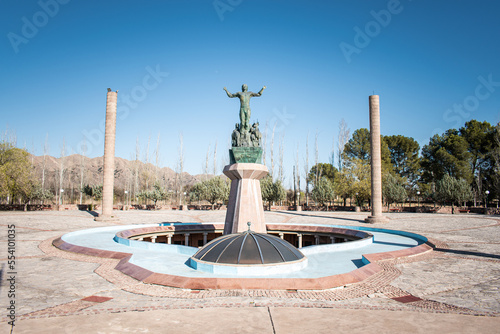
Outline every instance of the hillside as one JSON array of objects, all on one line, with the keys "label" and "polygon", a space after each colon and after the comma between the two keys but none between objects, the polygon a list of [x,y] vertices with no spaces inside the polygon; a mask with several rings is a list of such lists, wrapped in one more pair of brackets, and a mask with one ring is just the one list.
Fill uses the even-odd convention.
[{"label": "hillside", "polygon": [[[62,177],[62,188],[65,189],[65,195],[79,196],[78,191],[80,187],[82,175],[83,173],[83,184],[97,185],[102,184],[103,172],[103,157],[94,158],[90,158],[77,154],[61,158],[57,158],[50,156],[32,156],[32,160],[38,177],[42,180],[43,171],[45,170],[45,176],[44,187],[50,189],[55,193],[60,184],[61,169],[63,170]],[[115,160],[115,192],[118,194],[127,189],[131,194],[151,187],[157,179],[163,186],[173,192],[176,192],[179,188],[180,175],[168,167],[158,168],[150,163],[147,164],[141,161],[131,161],[117,157]],[[194,175],[184,172],[182,175],[182,181],[185,190],[186,189],[212,175]]]}]

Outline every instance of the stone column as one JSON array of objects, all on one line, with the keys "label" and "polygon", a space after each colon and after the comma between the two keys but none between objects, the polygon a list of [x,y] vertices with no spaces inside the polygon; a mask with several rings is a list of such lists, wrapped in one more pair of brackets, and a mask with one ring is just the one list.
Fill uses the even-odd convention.
[{"label": "stone column", "polygon": [[253,163],[235,163],[224,168],[224,173],[231,181],[230,194],[227,209],[224,230],[224,234],[239,233],[248,230],[247,222],[251,222],[251,230],[258,233],[267,233],[267,229],[265,224],[260,182],[259,180],[266,176],[269,173],[267,167],[261,164]]},{"label": "stone column", "polygon": [[380,114],[379,95],[373,95],[369,97],[370,126],[371,144],[371,198],[372,214],[364,220],[368,223],[381,223],[388,222],[388,218],[382,215],[382,186],[381,163],[381,148],[380,125]]},{"label": "stone column", "polygon": [[108,88],[107,96],[106,113],[105,131],[104,154],[103,175],[102,206],[102,214],[94,219],[100,221],[116,221],[119,219],[113,216],[113,202],[114,174],[115,166],[114,162],[115,152],[116,122],[117,98],[117,90],[115,93]]},{"label": "stone column", "polygon": [[297,233],[298,237],[298,247],[296,248],[302,248],[303,235],[299,233],[298,235]]}]

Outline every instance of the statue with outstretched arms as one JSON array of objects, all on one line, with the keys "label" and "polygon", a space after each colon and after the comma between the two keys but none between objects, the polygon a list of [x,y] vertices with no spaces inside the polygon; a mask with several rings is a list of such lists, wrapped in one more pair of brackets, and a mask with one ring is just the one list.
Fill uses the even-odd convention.
[{"label": "statue with outstretched arms", "polygon": [[242,92],[238,92],[233,94],[228,91],[225,86],[224,89],[227,94],[230,98],[238,97],[240,100],[240,132],[248,132],[250,129],[250,125],[249,123],[251,114],[250,103],[250,97],[260,97],[266,86],[265,86],[257,93],[249,92],[247,84],[242,84]]}]

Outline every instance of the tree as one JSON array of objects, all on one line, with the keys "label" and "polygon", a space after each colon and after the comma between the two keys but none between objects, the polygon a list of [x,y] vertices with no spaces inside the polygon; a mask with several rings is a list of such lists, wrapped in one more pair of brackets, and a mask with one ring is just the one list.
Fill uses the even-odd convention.
[{"label": "tree", "polygon": [[[366,163],[370,163],[371,155],[371,147],[370,132],[367,128],[362,128],[354,131],[352,136],[345,145],[344,150],[342,154],[342,158],[345,165],[352,163],[355,159],[360,160]],[[391,165],[390,154],[387,143],[381,135],[381,150],[382,170],[389,170]]]},{"label": "tree", "polygon": [[206,192],[204,198],[206,200],[212,205],[212,209],[214,209],[214,205],[219,202],[223,203],[228,200],[229,196],[230,188],[228,182],[221,177],[215,177],[205,181],[205,190]]},{"label": "tree", "polygon": [[495,126],[493,138],[494,138],[493,146],[491,154],[492,159],[491,178],[492,189],[495,191],[495,196],[498,196],[500,193],[500,122]]},{"label": "tree", "polygon": [[384,177],[383,188],[383,195],[386,202],[389,210],[391,204],[395,202],[403,202],[408,198],[406,190],[404,186],[404,179],[400,176],[395,176],[389,173]]},{"label": "tree", "polygon": [[361,128],[354,131],[352,136],[345,145],[343,153],[344,156],[350,159],[359,159],[368,162],[370,161],[370,134],[369,130],[365,128]]},{"label": "tree", "polygon": [[350,172],[344,168],[344,169],[337,174],[334,180],[334,189],[335,193],[343,199],[344,206],[346,206],[347,199],[352,197],[353,193],[354,178]]},{"label": "tree", "polygon": [[451,202],[452,208],[452,213],[454,213],[454,203],[461,203],[471,199],[472,197],[472,192],[470,186],[466,180],[462,179],[457,179],[447,174],[445,174],[442,179],[439,180],[436,185],[436,192],[438,197],[444,202]]},{"label": "tree", "polygon": [[179,150],[178,148],[179,156],[178,161],[176,179],[178,176],[178,185],[179,203],[179,207],[182,203],[182,199],[184,191],[183,177],[184,165],[184,155],[183,140],[183,136],[180,132],[179,137]]},{"label": "tree", "polygon": [[206,200],[212,205],[212,209],[214,209],[215,204],[219,202],[223,203],[228,200],[229,196],[230,188],[228,182],[221,177],[213,177],[213,178],[198,183],[193,186],[190,191],[190,199],[193,201],[201,201]]},{"label": "tree", "polygon": [[476,196],[483,193],[482,188],[483,182],[488,186],[490,182],[493,170],[494,163],[494,159],[492,155],[495,145],[495,129],[489,122],[479,122],[475,120],[472,120],[465,123],[464,127],[460,128],[459,131],[460,136],[464,138],[468,144],[469,160],[469,167],[474,181],[472,183],[473,189]]},{"label": "tree", "polygon": [[384,141],[387,143],[390,154],[390,158],[393,169],[393,171],[402,177],[408,180],[411,186],[415,185],[419,177],[420,171],[420,158],[419,156],[420,146],[417,141],[410,137],[406,137],[401,135],[393,135],[391,136],[384,136]]},{"label": "tree", "polygon": [[138,194],[138,196],[147,200],[153,201],[155,209],[156,209],[157,203],[159,201],[166,200],[168,197],[168,193],[161,185],[158,181],[154,183],[153,189],[144,191]]},{"label": "tree", "polygon": [[351,162],[347,171],[351,173],[353,177],[352,192],[356,200],[356,206],[362,206],[365,201],[369,201],[371,197],[371,170],[370,165],[358,159],[356,159]]},{"label": "tree", "polygon": [[472,181],[472,174],[469,164],[470,154],[468,151],[468,144],[464,137],[460,136],[459,131],[455,129],[451,129],[446,131],[443,135],[436,134],[430,139],[429,144],[423,147],[422,152],[423,182],[430,182],[440,180],[447,174],[452,177],[465,179],[469,182]]},{"label": "tree", "polygon": [[16,198],[24,204],[24,209],[26,212],[28,203],[35,197],[39,183],[35,176],[33,167],[29,159],[29,154],[25,150],[14,147],[12,144],[5,142],[0,142],[0,194],[9,197],[12,204]]},{"label": "tree", "polygon": [[286,192],[280,180],[273,182],[273,181],[270,175],[269,175],[260,180],[262,197],[263,200],[269,202],[269,210],[271,210],[271,206],[272,202],[282,201],[286,199]]},{"label": "tree", "polygon": [[64,181],[64,177],[66,170],[65,162],[66,158],[66,147],[65,141],[64,137],[63,140],[61,148],[61,155],[59,169],[59,189],[55,192],[59,194],[59,204],[62,204],[62,200],[63,192],[60,190],[63,189]]},{"label": "tree", "polygon": [[315,184],[311,194],[313,200],[322,206],[326,206],[328,211],[328,203],[334,201],[334,187],[332,182],[326,176],[322,176]]},{"label": "tree", "polygon": [[306,189],[305,194],[306,202],[306,206],[310,204],[308,202],[309,198],[309,186],[310,180],[308,175],[309,171],[309,159],[308,140],[309,134],[308,132],[306,139],[305,151],[304,168],[305,175]]},{"label": "tree", "polygon": [[[86,142],[84,138],[83,144],[81,147],[81,151],[80,170],[80,189],[82,189],[84,185],[85,162],[85,156],[87,148]],[[82,204],[82,198],[83,192],[80,191],[79,204]],[[45,154],[44,156],[44,161],[45,159]]]},{"label": "tree", "polygon": [[54,194],[50,191],[48,189],[44,189],[38,184],[35,188],[32,195],[32,200],[38,200],[42,201],[42,205],[45,200],[51,200],[54,198]]},{"label": "tree", "polygon": [[345,146],[345,145],[348,141],[350,136],[350,130],[347,126],[347,124],[343,118],[342,118],[339,124],[339,130],[337,146],[338,148],[338,171],[342,171],[344,165],[343,158],[343,153]]},{"label": "tree", "polygon": [[100,201],[102,198],[102,191],[103,185],[87,185],[89,184],[85,185],[81,191],[86,195],[91,197],[96,201]]},{"label": "tree", "polygon": [[335,178],[338,173],[338,170],[332,164],[328,163],[319,163],[315,165],[314,165],[309,172],[308,177],[311,181],[312,179],[314,184],[316,179],[320,179],[324,176],[329,179],[332,184],[334,183]]}]

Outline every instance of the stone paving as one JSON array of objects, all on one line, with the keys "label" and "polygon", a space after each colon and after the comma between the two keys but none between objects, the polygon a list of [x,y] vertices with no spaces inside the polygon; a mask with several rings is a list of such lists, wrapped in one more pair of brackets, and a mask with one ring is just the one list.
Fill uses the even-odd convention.
[{"label": "stone paving", "polygon": [[[444,313],[496,317],[500,316],[500,219],[495,216],[465,214],[455,215],[391,213],[389,223],[375,227],[415,232],[429,237],[436,247],[433,252],[410,258],[380,262],[384,271],[360,283],[341,288],[319,291],[219,290],[185,290],[145,284],[114,270],[117,260],[99,258],[60,251],[51,245],[51,241],[67,232],[107,225],[93,220],[93,216],[83,211],[61,212],[0,212],[0,261],[3,265],[1,291],[1,322],[8,321],[6,308],[11,299],[7,296],[9,288],[7,261],[7,225],[15,225],[16,257],[16,321],[67,316],[109,314],[140,311],[213,308],[217,307],[243,309],[250,307],[293,308],[318,308],[331,309],[405,311],[425,313]],[[225,211],[132,211],[116,213],[120,218],[119,225],[168,222],[224,222]],[[323,212],[266,212],[266,222],[271,223],[312,223],[317,224],[366,225],[363,221],[367,213]]]}]

